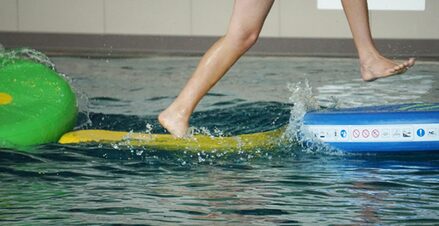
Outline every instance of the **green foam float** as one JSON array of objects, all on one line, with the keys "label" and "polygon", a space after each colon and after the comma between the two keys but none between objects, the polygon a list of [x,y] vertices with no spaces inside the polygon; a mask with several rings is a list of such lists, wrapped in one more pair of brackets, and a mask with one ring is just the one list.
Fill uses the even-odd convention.
[{"label": "green foam float", "polygon": [[66,132],[71,130],[75,126],[77,115],[77,109],[76,98],[74,93],[66,80],[59,74],[45,65],[26,59],[18,59],[0,56],[0,148],[13,148],[20,149],[26,147],[42,144],[55,142]]}]

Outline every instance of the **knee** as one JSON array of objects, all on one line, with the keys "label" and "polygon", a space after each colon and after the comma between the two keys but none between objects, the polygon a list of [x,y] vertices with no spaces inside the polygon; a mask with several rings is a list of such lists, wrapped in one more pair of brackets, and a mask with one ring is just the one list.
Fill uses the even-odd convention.
[{"label": "knee", "polygon": [[260,29],[250,29],[246,30],[241,30],[233,32],[228,32],[226,36],[226,38],[230,41],[239,49],[243,51],[245,51],[253,46],[257,41],[259,37]]}]

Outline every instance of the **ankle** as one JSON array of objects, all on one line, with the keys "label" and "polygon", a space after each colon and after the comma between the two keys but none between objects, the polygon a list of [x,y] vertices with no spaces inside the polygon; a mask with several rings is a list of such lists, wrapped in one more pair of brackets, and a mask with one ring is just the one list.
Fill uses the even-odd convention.
[{"label": "ankle", "polygon": [[372,47],[367,47],[369,48],[364,48],[358,49],[359,59],[361,60],[365,60],[370,59],[377,58],[381,56],[380,52],[376,49]]},{"label": "ankle", "polygon": [[170,106],[163,111],[162,112],[160,115],[166,115],[170,116],[179,120],[188,121],[190,116],[190,111],[182,107],[178,107],[177,105],[173,104],[170,105]]},{"label": "ankle", "polygon": [[364,53],[360,55],[359,56],[360,63],[361,65],[365,65],[372,64],[378,60],[382,59],[383,57],[380,53],[376,52],[367,52],[369,53]]}]

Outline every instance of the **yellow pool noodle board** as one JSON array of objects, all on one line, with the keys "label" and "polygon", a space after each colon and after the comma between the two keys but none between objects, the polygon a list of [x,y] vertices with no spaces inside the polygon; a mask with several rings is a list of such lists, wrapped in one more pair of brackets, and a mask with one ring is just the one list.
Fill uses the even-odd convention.
[{"label": "yellow pool noodle board", "polygon": [[278,145],[285,130],[285,126],[278,129],[270,131],[248,134],[226,137],[215,137],[204,135],[196,135],[186,138],[176,138],[169,134],[156,134],[138,133],[103,130],[80,130],[67,133],[60,138],[59,143],[64,144],[75,144],[84,143],[82,144],[99,143],[125,145],[131,147],[140,147],[171,151],[208,152],[222,151],[225,152],[251,151],[255,151],[259,149],[272,149]]}]

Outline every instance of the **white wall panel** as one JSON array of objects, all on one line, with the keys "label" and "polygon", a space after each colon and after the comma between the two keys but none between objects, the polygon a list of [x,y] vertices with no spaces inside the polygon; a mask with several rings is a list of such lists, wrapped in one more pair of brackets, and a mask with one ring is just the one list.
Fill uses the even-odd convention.
[{"label": "white wall panel", "polygon": [[18,11],[17,7],[18,3],[17,0],[0,0],[0,31],[18,31]]},{"label": "white wall panel", "polygon": [[106,33],[117,34],[138,34],[161,35],[190,35],[191,27],[191,17],[190,0],[105,0],[105,18],[106,22],[105,29]]},{"label": "white wall panel", "polygon": [[[213,35],[218,36],[224,35],[227,30],[231,17],[233,9],[233,1],[205,0],[192,0],[192,35],[211,36]],[[266,20],[263,28],[261,32],[261,36],[266,37],[278,37],[280,32],[279,29],[280,17],[279,15],[280,11],[279,4],[276,0]]]},{"label": "white wall panel", "polygon": [[44,32],[67,33],[103,33],[103,26],[104,22],[103,17],[103,0],[18,0],[19,14],[19,31]]},{"label": "white wall panel", "polygon": [[233,5],[233,1],[203,0],[192,0],[192,17],[191,21],[192,25],[192,35],[211,36],[217,36],[224,35],[227,30],[232,12]]},{"label": "white wall panel", "polygon": [[[233,0],[0,0],[0,31],[16,31],[45,33],[50,32],[60,33],[115,34],[207,36],[216,36],[225,34],[231,16],[233,4]],[[295,38],[352,38],[346,19],[342,10],[318,10],[318,2],[326,0],[276,0],[263,29],[261,36]],[[407,11],[403,10],[391,11],[387,10],[371,11],[370,15],[373,34],[375,38],[410,39],[439,39],[439,29],[436,28],[439,23],[439,0],[403,0],[414,9],[414,3],[425,3],[423,11]],[[389,2],[398,0],[385,0]]]}]

